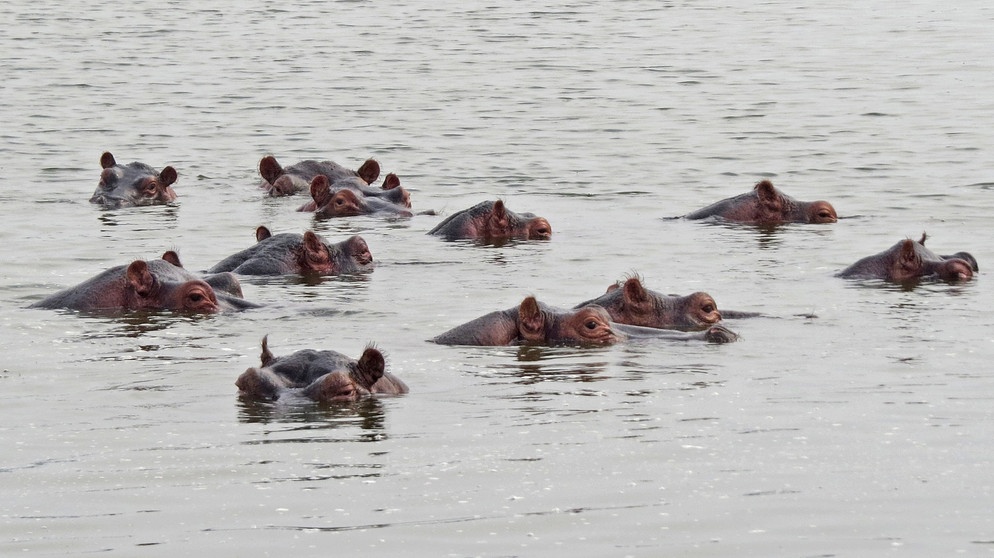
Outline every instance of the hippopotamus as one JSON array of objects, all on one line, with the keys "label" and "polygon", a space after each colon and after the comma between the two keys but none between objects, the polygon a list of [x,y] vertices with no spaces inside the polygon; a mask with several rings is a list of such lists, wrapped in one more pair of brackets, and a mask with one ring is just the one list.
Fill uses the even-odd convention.
[{"label": "hippopotamus", "polygon": [[287,233],[272,235],[268,228],[261,226],[256,229],[257,244],[230,256],[208,269],[208,273],[230,272],[246,275],[283,275],[294,274],[337,275],[373,270],[373,258],[365,241],[359,236],[353,236],[339,243],[329,243],[324,238],[309,230],[303,234]]},{"label": "hippopotamus", "polygon": [[761,180],[751,192],[722,200],[704,208],[685,215],[685,219],[697,220],[708,218],[719,218],[727,221],[758,225],[776,225],[788,223],[809,223],[813,224],[834,223],[838,218],[834,207],[827,201],[804,202],[796,200],[774,187],[770,180]]},{"label": "hippopotamus", "polygon": [[169,250],[159,259],[146,261],[136,260],[130,264],[113,267],[78,285],[61,291],[31,305],[30,307],[51,309],[62,308],[83,311],[163,310],[190,313],[213,313],[259,307],[243,299],[240,284],[235,276],[229,273],[221,273],[201,278],[185,270],[175,252]]},{"label": "hippopotamus", "polygon": [[358,361],[336,351],[307,349],[298,351],[287,356],[275,357],[268,348],[268,335],[262,340],[261,366],[249,368],[237,378],[235,384],[244,396],[274,402],[288,392],[297,392],[313,400],[320,402],[351,401],[370,394],[398,395],[408,393],[409,389],[403,381],[385,370],[385,360],[381,352],[373,346],[367,346]]},{"label": "hippopotamus", "polygon": [[936,254],[924,246],[927,235],[923,233],[920,240],[904,239],[883,252],[863,258],[836,274],[839,277],[854,279],[878,279],[898,283],[905,283],[927,278],[936,278],[947,281],[969,280],[979,269],[976,258],[966,252],[958,252],[949,256]]},{"label": "hippopotamus", "polygon": [[177,198],[172,186],[178,177],[177,171],[171,166],[167,166],[158,172],[148,165],[140,162],[134,162],[120,166],[110,152],[104,152],[100,161],[102,170],[99,184],[89,201],[109,209],[126,207],[152,205],[169,203]]},{"label": "hippopotamus", "polygon": [[397,217],[409,217],[413,215],[406,206],[388,201],[377,197],[368,197],[352,188],[340,187],[330,184],[328,178],[323,175],[318,175],[311,180],[310,187],[312,201],[301,206],[297,211],[304,212],[314,212],[317,218],[342,217],[373,214]]},{"label": "hippopotamus", "polygon": [[315,176],[322,175],[328,179],[329,184],[336,188],[347,188],[368,197],[376,197],[411,208],[410,193],[401,186],[399,177],[392,172],[385,176],[380,188],[370,186],[380,175],[380,167],[377,161],[370,159],[366,160],[360,168],[354,171],[331,161],[305,160],[284,169],[273,156],[267,155],[260,161],[259,170],[264,180],[260,187],[266,190],[270,196],[286,196],[308,191]]},{"label": "hippopotamus", "polygon": [[[614,284],[609,287],[606,293],[596,298],[581,303],[573,308],[578,308],[594,305],[602,307],[609,313],[612,321],[630,325],[666,329],[695,330],[705,329],[722,320],[723,316],[713,298],[706,292],[696,292],[686,296],[666,295],[645,288],[638,277],[630,277],[621,284]],[[746,312],[728,311],[729,317],[736,318],[757,316],[758,314]]]},{"label": "hippopotamus", "polygon": [[344,179],[358,178],[366,185],[370,184],[378,178],[380,173],[380,166],[378,162],[372,159],[368,159],[356,170],[348,169],[332,161],[305,160],[285,168],[281,166],[274,156],[267,155],[260,160],[259,171],[264,180],[260,187],[266,190],[272,196],[285,196],[307,191],[311,180],[318,175],[326,175],[331,183]]},{"label": "hippopotamus", "polygon": [[502,200],[485,201],[450,215],[431,230],[428,234],[443,237],[447,240],[472,239],[488,242],[513,239],[530,240],[547,240],[551,238],[552,228],[548,221],[531,213],[516,213],[507,209]]},{"label": "hippopotamus", "polygon": [[700,339],[716,343],[731,342],[738,336],[722,325],[712,325],[706,332],[688,333],[613,323],[609,312],[600,306],[589,305],[569,310],[558,309],[540,302],[531,295],[522,301],[518,307],[490,313],[454,328],[431,339],[435,343],[449,345],[504,346],[523,344],[566,345],[610,345],[632,338],[643,338],[647,337],[686,340]]}]

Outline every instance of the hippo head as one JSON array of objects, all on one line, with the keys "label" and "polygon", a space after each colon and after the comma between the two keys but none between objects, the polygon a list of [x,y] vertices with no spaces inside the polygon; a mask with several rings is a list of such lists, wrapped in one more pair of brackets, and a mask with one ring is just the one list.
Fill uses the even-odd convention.
[{"label": "hippo head", "polygon": [[970,254],[964,253],[969,259],[962,257],[958,254],[952,257],[937,256],[925,247],[926,234],[923,234],[920,240],[905,239],[899,243],[890,264],[888,271],[890,280],[897,282],[904,282],[913,281],[925,276],[935,276],[946,281],[960,281],[972,278],[976,261]]},{"label": "hippo head", "polygon": [[400,179],[395,173],[388,173],[385,177],[381,187],[384,190],[388,190],[396,192],[396,197],[391,200],[408,208],[412,208],[410,196],[410,193],[400,185]]},{"label": "hippo head", "polygon": [[196,313],[217,313],[220,309],[214,289],[203,280],[193,279],[186,281],[160,281],[144,260],[136,260],[127,267],[125,274],[126,279],[125,306],[130,309],[149,309]]},{"label": "hippo head", "polygon": [[756,184],[754,191],[757,197],[758,203],[752,220],[757,223],[765,223],[800,222],[815,224],[837,223],[838,218],[834,208],[829,202],[821,200],[813,202],[800,202],[785,195],[768,180],[763,180]]},{"label": "hippo head", "polygon": [[101,158],[102,169],[99,185],[89,201],[109,209],[125,207],[162,204],[174,201],[177,197],[171,186],[177,180],[178,174],[173,167],[167,166],[160,173],[144,163],[134,162],[120,166],[110,152],[105,152]]},{"label": "hippo head", "polygon": [[538,217],[531,213],[522,213],[518,214],[507,210],[502,200],[496,200],[489,211],[483,218],[478,229],[479,238],[489,239],[508,238],[521,238],[531,240],[547,240],[551,238],[552,230],[551,226],[545,218]]},{"label": "hippo head", "polygon": [[620,337],[612,328],[609,314],[601,306],[588,306],[558,314],[544,310],[534,297],[526,297],[519,306],[518,315],[518,332],[521,339],[527,343],[606,345],[619,341]]},{"label": "hippo head", "polygon": [[369,212],[364,209],[363,201],[354,191],[346,189],[332,190],[327,177],[323,175],[318,175],[311,180],[310,191],[316,210],[316,216],[323,217],[340,217],[361,215]]}]

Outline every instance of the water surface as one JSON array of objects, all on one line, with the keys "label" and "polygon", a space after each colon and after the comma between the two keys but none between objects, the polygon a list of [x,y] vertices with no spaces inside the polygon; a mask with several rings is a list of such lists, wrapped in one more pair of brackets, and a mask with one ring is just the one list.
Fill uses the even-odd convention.
[{"label": "water surface", "polygon": [[[287,555],[346,549],[371,555],[531,556],[567,553],[578,556],[825,556],[990,554],[994,548],[991,460],[994,338],[985,265],[991,263],[993,62],[992,10],[986,3],[812,6],[773,2],[743,8],[708,2],[497,3],[422,8],[387,2],[214,3],[209,5],[28,2],[7,2],[0,36],[2,212],[0,439],[5,449],[0,469],[0,546],[4,554]],[[379,264],[372,274],[311,283],[290,279],[244,279],[245,297],[268,305],[260,310],[197,319],[170,315],[102,317],[24,307],[112,266],[176,249],[189,269],[203,269],[252,244],[258,224],[282,233],[313,229],[334,240],[362,234]],[[743,340],[723,346],[645,340],[604,349],[439,347],[424,340],[484,313],[514,306],[529,294],[561,307],[587,300],[634,272],[655,290],[680,294],[708,290],[723,308],[762,312],[768,317],[730,322]],[[269,405],[239,401],[233,382],[241,371],[256,364],[265,334],[275,354],[320,347],[358,356],[367,343],[376,342],[412,394],[331,407],[287,401]],[[412,190],[414,209],[439,212],[399,221],[365,218],[319,221],[294,210],[304,199],[264,199],[258,189],[257,161],[267,153],[287,164],[312,157],[355,167],[371,156]],[[972,282],[904,287],[836,280],[834,271],[925,230],[937,252],[971,251],[984,271]],[[845,219],[829,226],[790,226],[767,230],[665,219],[745,191],[764,177],[799,199],[829,199]],[[449,213],[498,196],[513,210],[538,213],[553,223],[553,241],[492,247],[443,242],[424,234]],[[119,159],[178,169],[176,204],[105,212],[88,203],[105,149]]]}]

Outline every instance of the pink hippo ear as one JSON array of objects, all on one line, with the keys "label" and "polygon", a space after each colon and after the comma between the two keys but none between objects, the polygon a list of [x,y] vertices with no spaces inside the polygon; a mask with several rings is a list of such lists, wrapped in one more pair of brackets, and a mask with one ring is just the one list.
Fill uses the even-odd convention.
[{"label": "pink hippo ear", "polygon": [[155,284],[155,279],[148,267],[147,262],[140,260],[136,260],[129,265],[126,271],[126,275],[128,283],[137,294],[144,298],[149,296],[153,291]]},{"label": "pink hippo ear", "polygon": [[388,173],[385,177],[381,187],[384,190],[390,190],[399,187],[401,184],[399,177],[393,173]]},{"label": "pink hippo ear", "polygon": [[895,280],[902,281],[910,279],[919,274],[921,269],[921,260],[916,250],[915,241],[906,238],[901,244],[897,257],[897,261],[901,276],[892,278]]},{"label": "pink hippo ear", "polygon": [[102,168],[105,169],[116,166],[116,161],[113,155],[109,152],[104,152],[101,157],[100,162]]},{"label": "pink hippo ear", "polygon": [[183,267],[177,252],[171,250],[164,253],[160,258],[164,260],[177,267]]},{"label": "pink hippo ear", "polygon": [[923,246],[925,245],[925,242],[927,238],[927,235],[924,231],[918,243]]},{"label": "pink hippo ear", "polygon": [[267,227],[263,226],[259,226],[256,230],[256,236],[257,242],[260,242],[271,237],[272,235],[270,231]]},{"label": "pink hippo ear", "polygon": [[310,189],[311,196],[318,208],[320,208],[327,204],[331,196],[330,189],[330,185],[327,177],[323,175],[317,175],[311,180]]},{"label": "pink hippo ear", "polygon": [[270,184],[274,184],[278,178],[284,174],[284,170],[275,158],[271,155],[267,155],[260,160],[259,167],[259,171],[262,177]]},{"label": "pink hippo ear", "polygon": [[617,282],[610,285],[605,292],[606,293],[604,294],[613,292],[619,289],[621,286]]},{"label": "pink hippo ear", "polygon": [[502,200],[499,199],[495,201],[493,206],[491,210],[491,215],[493,219],[504,219],[506,216],[506,208]]},{"label": "pink hippo ear", "polygon": [[363,164],[356,172],[358,176],[368,184],[371,184],[376,181],[380,174],[380,165],[373,159],[368,159]]},{"label": "pink hippo ear", "polygon": [[163,188],[167,187],[175,183],[178,177],[177,171],[171,166],[166,166],[159,174],[160,181]]},{"label": "pink hippo ear", "polygon": [[631,277],[624,282],[623,289],[624,300],[626,304],[635,306],[643,304],[648,301],[649,296],[638,277]]},{"label": "pink hippo ear", "polygon": [[261,365],[263,368],[268,366],[275,358],[271,352],[268,347],[268,334],[263,338],[262,342]]},{"label": "pink hippo ear", "polygon": [[303,253],[303,257],[299,261],[303,272],[329,273],[334,271],[334,266],[331,262],[331,256],[328,248],[322,240],[312,231],[308,230],[303,235],[302,247]]},{"label": "pink hippo ear", "polygon": [[354,380],[367,390],[371,390],[373,385],[385,374],[385,360],[381,352],[374,347],[371,346],[366,348],[360,358],[352,375]]},{"label": "pink hippo ear", "polygon": [[771,181],[767,180],[760,181],[762,182],[757,183],[754,189],[760,200],[767,201],[776,200],[778,197],[777,191]]},{"label": "pink hippo ear", "polygon": [[519,306],[519,331],[526,340],[539,341],[544,339],[544,317],[535,297],[529,295]]}]

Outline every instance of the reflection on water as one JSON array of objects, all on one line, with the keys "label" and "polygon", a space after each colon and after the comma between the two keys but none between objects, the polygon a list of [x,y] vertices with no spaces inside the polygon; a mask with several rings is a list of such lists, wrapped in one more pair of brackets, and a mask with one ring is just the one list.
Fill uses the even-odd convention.
[{"label": "reflection on water", "polygon": [[111,210],[104,210],[99,213],[98,220],[101,224],[101,232],[108,236],[121,233],[115,230],[116,227],[125,226],[131,231],[158,231],[176,229],[179,215],[179,206],[175,204],[153,206],[127,208]]},{"label": "reflection on water", "polygon": [[360,437],[363,441],[376,441],[386,438],[384,406],[378,398],[373,396],[363,397],[356,401],[318,403],[291,391],[285,394],[276,402],[264,402],[237,394],[238,418],[240,422],[269,424],[274,423],[303,423],[307,425],[304,430],[322,430],[357,427],[364,431]]}]

